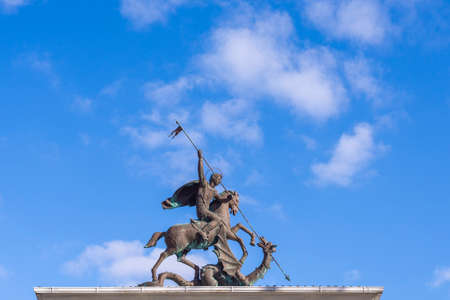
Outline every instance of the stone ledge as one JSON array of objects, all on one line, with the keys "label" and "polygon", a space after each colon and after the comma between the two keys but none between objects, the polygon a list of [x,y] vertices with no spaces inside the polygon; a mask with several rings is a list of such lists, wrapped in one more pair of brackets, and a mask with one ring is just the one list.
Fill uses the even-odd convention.
[{"label": "stone ledge", "polygon": [[341,300],[347,299],[358,300],[379,300],[383,291],[384,287],[322,286],[261,286],[239,287],[232,286],[222,287],[197,286],[193,287],[35,287],[34,290],[38,300],[63,300],[67,299],[76,300],[80,299],[85,300],[103,299],[138,300],[150,299],[154,300],[181,299],[189,300],[194,299],[228,299],[245,300],[249,299],[262,300],[266,300],[278,298],[299,300],[304,299],[323,299],[332,300],[336,299]]}]

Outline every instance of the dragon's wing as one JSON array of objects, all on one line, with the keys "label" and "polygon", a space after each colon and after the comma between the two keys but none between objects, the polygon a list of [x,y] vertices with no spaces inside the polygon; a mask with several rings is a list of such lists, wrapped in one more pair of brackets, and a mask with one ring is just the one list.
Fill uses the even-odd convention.
[{"label": "dragon's wing", "polygon": [[215,248],[213,252],[217,255],[218,261],[222,264],[224,273],[225,272],[232,277],[236,277],[236,272],[240,270],[242,266],[239,260],[235,257],[233,253],[229,247],[227,240],[222,233],[218,235],[218,240],[214,247]]}]

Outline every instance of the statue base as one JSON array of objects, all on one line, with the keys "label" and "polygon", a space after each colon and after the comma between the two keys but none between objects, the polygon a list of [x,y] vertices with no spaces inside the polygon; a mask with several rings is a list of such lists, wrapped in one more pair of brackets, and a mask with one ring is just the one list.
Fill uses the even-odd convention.
[{"label": "statue base", "polygon": [[147,300],[231,300],[270,300],[274,299],[287,300],[293,299],[300,300],[379,300],[383,292],[383,287],[363,287],[343,286],[339,287],[323,286],[258,286],[240,287],[224,286],[220,287],[208,286],[195,286],[193,287],[38,287],[34,288],[38,300]]}]

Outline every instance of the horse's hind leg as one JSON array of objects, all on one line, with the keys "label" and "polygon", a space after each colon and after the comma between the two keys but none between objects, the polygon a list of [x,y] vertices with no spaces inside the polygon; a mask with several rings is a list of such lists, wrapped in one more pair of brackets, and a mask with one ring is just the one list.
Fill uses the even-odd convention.
[{"label": "horse's hind leg", "polygon": [[171,249],[167,249],[161,253],[159,258],[155,264],[152,269],[152,277],[153,281],[157,281],[157,270],[160,265],[168,256],[172,255],[175,251],[175,249],[169,248]]},{"label": "horse's hind leg", "polygon": [[157,242],[165,233],[163,232],[155,232],[152,236],[151,238],[144,247],[145,248],[149,248],[155,246]]},{"label": "horse's hind leg", "polygon": [[196,281],[200,280],[199,277],[199,273],[200,269],[199,266],[190,261],[191,260],[186,259],[186,254],[183,254],[179,259],[179,261],[189,266],[194,269],[195,273],[194,274],[194,281]]}]

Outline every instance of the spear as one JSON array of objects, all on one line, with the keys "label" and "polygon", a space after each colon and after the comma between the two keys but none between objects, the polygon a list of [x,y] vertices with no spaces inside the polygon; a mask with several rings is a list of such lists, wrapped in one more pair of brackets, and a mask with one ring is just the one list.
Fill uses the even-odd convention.
[{"label": "spear", "polygon": [[[193,141],[189,135],[179,121],[176,121],[176,124],[179,126],[171,132],[169,136],[173,138],[177,136],[180,132],[183,132],[186,137],[196,150],[198,151],[199,149]],[[258,237],[258,239],[262,241],[261,237],[256,231],[251,224],[246,216],[243,212],[239,206],[238,210],[241,215],[254,234]],[[272,258],[273,260],[284,276],[286,280],[290,281],[290,277],[289,276],[283,269],[279,263],[276,259],[272,253]],[[208,168],[214,173],[213,169],[203,155],[203,160]],[[224,190],[227,190],[223,183],[221,182],[220,184]]]}]

